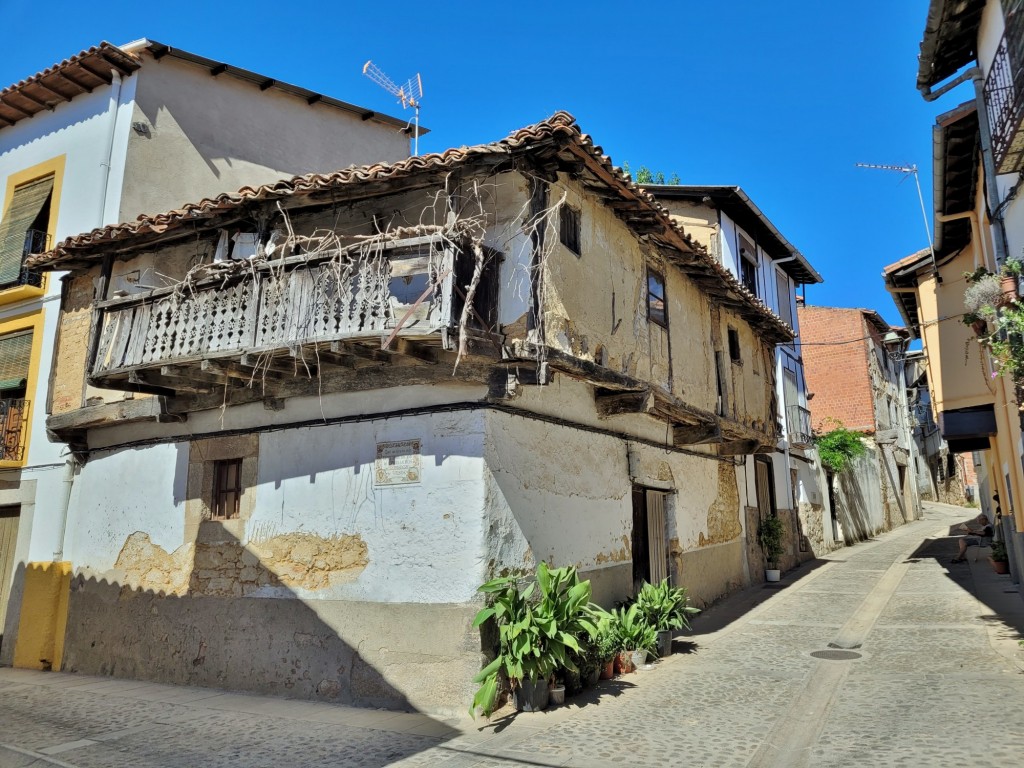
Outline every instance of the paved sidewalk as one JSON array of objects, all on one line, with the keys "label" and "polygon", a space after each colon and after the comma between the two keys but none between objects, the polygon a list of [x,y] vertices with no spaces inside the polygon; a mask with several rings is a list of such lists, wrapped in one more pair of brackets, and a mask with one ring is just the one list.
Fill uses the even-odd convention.
[{"label": "paved sidewalk", "polygon": [[1024,652],[1016,642],[1024,628],[1024,604],[1007,576],[995,576],[984,557],[954,566],[955,541],[946,537],[949,526],[970,516],[972,510],[926,504],[926,518],[871,541],[839,551],[788,576],[778,590],[759,586],[732,597],[698,618],[693,635],[676,640],[676,654],[646,670],[606,683],[563,707],[532,715],[500,714],[491,723],[444,722],[424,716],[77,675],[0,669],[0,768],[32,766],[161,768],[165,766],[307,766],[491,768],[514,766],[749,766],[1002,766],[1019,764],[1024,756],[1024,723],[1011,719],[1006,702],[1024,702]]}]

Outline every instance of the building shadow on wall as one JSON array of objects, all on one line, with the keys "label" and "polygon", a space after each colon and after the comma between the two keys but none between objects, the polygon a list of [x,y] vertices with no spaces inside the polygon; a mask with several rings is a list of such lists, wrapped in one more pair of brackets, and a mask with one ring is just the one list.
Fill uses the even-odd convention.
[{"label": "building shadow on wall", "polygon": [[[290,576],[269,569],[220,523],[208,522],[188,560],[176,552],[177,562],[150,560],[150,570],[140,576],[144,585],[73,575],[62,670],[69,672],[240,691],[329,703],[417,712],[399,686],[319,616],[288,583]],[[402,740],[405,751],[373,764],[382,766],[434,744],[419,745],[414,740]],[[132,558],[123,551],[114,573],[133,574]],[[202,764],[201,744],[191,762],[182,755],[182,764]],[[144,583],[160,579],[166,581],[168,589],[153,589]],[[183,567],[180,573],[170,572],[175,565]]]},{"label": "building shadow on wall", "polygon": [[875,532],[872,528],[867,512],[869,507],[867,498],[855,472],[847,471],[835,475],[834,480],[839,489],[840,493],[836,495],[836,510],[843,532],[843,537],[847,545],[860,541],[865,541],[871,539]]}]

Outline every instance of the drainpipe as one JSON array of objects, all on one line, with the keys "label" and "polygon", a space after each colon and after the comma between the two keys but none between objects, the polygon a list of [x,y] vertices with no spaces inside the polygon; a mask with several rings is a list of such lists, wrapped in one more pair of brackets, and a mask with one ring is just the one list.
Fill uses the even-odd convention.
[{"label": "drainpipe", "polygon": [[117,123],[118,112],[122,87],[122,79],[119,72],[112,69],[111,93],[109,103],[108,112],[110,116],[109,125],[110,123],[107,149],[105,162],[101,163],[103,170],[101,175],[100,204],[98,227],[104,227],[107,222],[106,212],[112,161]]},{"label": "drainpipe", "polygon": [[[106,159],[102,164],[99,204],[99,212],[97,224],[101,228],[107,221],[106,212],[115,139],[118,112],[122,88],[122,77],[116,69],[111,69],[111,90],[108,109],[109,125]],[[59,532],[58,547],[53,554],[53,562],[63,562],[66,532],[71,495],[78,463],[72,455],[66,460],[62,481],[59,509]]]},{"label": "drainpipe", "polygon": [[920,88],[923,97],[927,102],[932,102],[953,88],[969,80],[973,81],[982,150],[982,157],[986,186],[986,203],[990,219],[996,230],[996,237],[993,238],[995,246],[996,268],[1000,267],[1007,259],[1007,239],[1000,202],[991,142],[991,132],[984,95],[984,77],[980,68],[976,66],[969,69],[936,91],[932,91],[930,87]]},{"label": "drainpipe", "polygon": [[59,541],[59,548],[53,552],[53,562],[61,562],[64,558],[64,548],[69,506],[77,465],[76,459],[72,455],[66,461],[62,479],[60,503],[58,507],[60,511]]}]

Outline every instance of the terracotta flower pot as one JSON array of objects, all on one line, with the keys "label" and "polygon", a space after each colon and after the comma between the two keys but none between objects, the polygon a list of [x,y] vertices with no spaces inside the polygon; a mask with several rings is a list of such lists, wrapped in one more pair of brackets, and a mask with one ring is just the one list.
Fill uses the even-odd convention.
[{"label": "terracotta flower pot", "polygon": [[998,574],[1009,574],[1008,561],[997,561],[991,558],[989,558],[990,561],[994,570]]},{"label": "terracotta flower pot", "polygon": [[987,321],[982,319],[978,319],[973,322],[971,326],[972,330],[974,331],[975,335],[980,337],[987,334]]},{"label": "terracotta flower pot", "polygon": [[615,658],[615,672],[618,674],[626,674],[634,671],[635,668],[632,662],[632,651],[621,651]]},{"label": "terracotta flower pot", "polygon": [[1000,279],[1000,286],[1003,296],[1003,301],[1004,305],[1010,303],[1018,298],[1018,277],[1013,275],[1003,275]]},{"label": "terracotta flower pot", "polygon": [[609,660],[600,668],[600,679],[613,679],[615,672],[614,668],[615,666],[615,661],[614,658]]}]

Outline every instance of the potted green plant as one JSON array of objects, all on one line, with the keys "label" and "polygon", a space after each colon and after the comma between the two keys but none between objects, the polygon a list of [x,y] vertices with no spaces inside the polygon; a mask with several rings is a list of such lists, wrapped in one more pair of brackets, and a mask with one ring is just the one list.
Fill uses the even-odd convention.
[{"label": "potted green plant", "polygon": [[599,664],[601,672],[601,680],[610,680],[615,674],[615,655],[618,651],[618,640],[610,631],[602,634],[599,630],[597,638],[597,656],[600,660]]},{"label": "potted green plant", "polygon": [[779,567],[779,560],[784,552],[783,543],[784,527],[781,519],[776,514],[761,519],[757,532],[758,540],[765,556],[767,565],[765,573],[766,582],[778,582],[781,575]]},{"label": "potted green plant", "polygon": [[989,558],[994,570],[998,574],[1006,574],[1009,572],[1008,559],[1008,552],[1005,543],[1001,541],[993,541],[991,548],[991,553]]},{"label": "potted green plant", "polygon": [[547,706],[551,680],[556,668],[576,669],[570,652],[580,653],[579,636],[596,636],[597,630],[593,617],[599,609],[590,602],[591,588],[589,581],[580,581],[574,567],[551,569],[543,561],[537,566],[536,580],[522,588],[517,577],[500,577],[482,585],[477,589],[490,597],[490,604],[476,614],[473,626],[478,627],[490,619],[497,623],[499,639],[497,656],[474,679],[480,686],[469,709],[474,718],[478,710],[488,717],[498,701],[500,676],[505,675],[512,690],[514,706],[521,711],[539,711]]},{"label": "potted green plant", "polygon": [[[654,627],[648,624],[638,605],[635,603],[627,607],[622,607],[615,612],[616,620],[615,624],[620,648],[620,662],[623,667],[630,665],[635,668],[643,664],[647,656],[657,645],[657,633]],[[627,655],[628,661],[621,657]]]},{"label": "potted green plant", "polygon": [[967,284],[964,294],[964,304],[967,314],[979,320],[991,321],[996,319],[996,310],[1003,302],[1003,293],[999,277],[986,271],[980,269],[973,272],[965,272],[964,276]]},{"label": "potted green plant", "polygon": [[638,594],[636,603],[648,624],[656,629],[657,635],[657,656],[662,657],[671,654],[672,631],[690,628],[688,616],[699,612],[699,609],[689,606],[689,600],[685,588],[673,588],[666,577],[657,586],[645,582]]},{"label": "potted green plant", "polygon": [[1024,268],[1024,264],[1018,259],[1008,259],[1002,266],[1000,274],[1000,286],[1003,299],[1002,304],[1008,304],[1018,299],[1019,283],[1020,277]]}]

